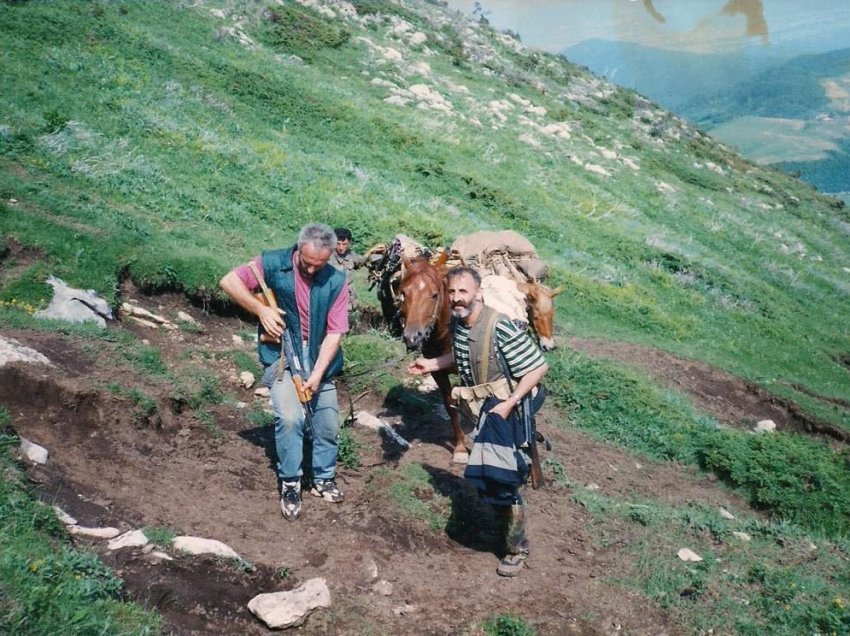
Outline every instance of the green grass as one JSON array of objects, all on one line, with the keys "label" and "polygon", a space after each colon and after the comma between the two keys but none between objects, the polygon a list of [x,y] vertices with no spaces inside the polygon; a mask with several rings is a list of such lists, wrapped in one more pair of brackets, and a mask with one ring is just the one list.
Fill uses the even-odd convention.
[{"label": "green grass", "polygon": [[352,470],[358,469],[361,465],[360,452],[360,447],[350,428],[348,427],[342,427],[339,432],[338,460],[341,465],[346,468]]},{"label": "green grass", "polygon": [[696,465],[715,474],[748,498],[753,507],[779,520],[792,522],[819,534],[834,537],[847,537],[850,519],[850,476],[847,471],[848,451],[836,451],[823,442],[815,442],[797,434],[783,433],[755,436],[745,430],[719,429],[716,422],[701,414],[679,396],[661,390],[639,374],[614,363],[590,360],[578,354],[560,353],[552,360],[550,373],[555,396],[569,412],[573,424],[591,431],[603,439],[657,459],[678,461]]},{"label": "green grass", "polygon": [[[52,509],[38,502],[31,496],[23,476],[10,457],[10,449],[18,443],[17,437],[3,434],[0,438],[0,469],[4,473],[0,485],[0,541],[4,547],[0,554],[0,632],[25,635],[68,634],[119,634],[137,636],[160,633],[160,618],[122,599],[122,581],[99,561],[96,555],[72,549],[64,545],[65,531]],[[9,425],[8,412],[0,407],[0,428]]]},{"label": "green grass", "polygon": [[384,499],[388,505],[388,509],[397,511],[399,521],[429,533],[444,531],[449,521],[452,505],[450,499],[436,491],[433,485],[431,476],[421,464],[405,464],[397,472],[379,468],[368,475],[366,489],[370,496]]},{"label": "green grass", "polygon": [[[738,515],[733,521],[721,517],[716,509],[694,505],[672,508],[649,501],[625,501],[608,498],[573,484],[576,501],[592,514],[600,547],[605,547],[606,537],[629,537],[629,551],[634,562],[612,578],[612,582],[634,588],[671,613],[687,631],[746,634],[760,634],[768,626],[779,634],[820,633],[845,633],[850,625],[850,614],[847,610],[847,578],[844,569],[849,547],[846,540],[832,541],[816,534],[802,532],[792,524],[774,523]],[[692,564],[678,559],[677,551],[686,546],[704,559]]]},{"label": "green grass", "polygon": [[534,636],[537,632],[523,619],[519,617],[507,614],[500,614],[487,619],[480,625],[484,633],[488,636]]}]

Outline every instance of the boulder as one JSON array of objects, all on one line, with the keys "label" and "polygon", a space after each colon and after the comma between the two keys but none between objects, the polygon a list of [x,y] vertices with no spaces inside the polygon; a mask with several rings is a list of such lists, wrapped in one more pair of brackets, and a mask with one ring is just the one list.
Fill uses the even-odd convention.
[{"label": "boulder", "polygon": [[324,578],[315,578],[307,581],[301,586],[290,591],[260,594],[251,599],[248,604],[248,609],[271,629],[279,629],[302,625],[311,613],[317,609],[330,607],[331,603],[330,593]]}]

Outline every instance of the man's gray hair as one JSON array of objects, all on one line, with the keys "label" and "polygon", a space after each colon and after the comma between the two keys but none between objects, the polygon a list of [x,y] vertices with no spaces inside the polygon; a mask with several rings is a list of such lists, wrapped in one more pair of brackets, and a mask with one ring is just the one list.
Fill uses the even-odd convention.
[{"label": "man's gray hair", "polygon": [[336,248],[337,238],[334,229],[327,225],[319,223],[313,223],[305,226],[301,229],[298,237],[297,246],[299,249],[310,243],[315,249],[328,249],[332,251]]},{"label": "man's gray hair", "polygon": [[467,275],[471,277],[477,287],[480,287],[482,283],[481,276],[477,270],[467,265],[462,265],[454,267],[448,271],[446,276],[447,280],[452,280],[463,275]]}]

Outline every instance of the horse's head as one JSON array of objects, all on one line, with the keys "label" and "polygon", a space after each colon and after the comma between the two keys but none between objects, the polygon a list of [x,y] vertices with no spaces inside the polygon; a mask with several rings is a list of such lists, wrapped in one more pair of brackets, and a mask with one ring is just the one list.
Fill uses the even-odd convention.
[{"label": "horse's head", "polygon": [[442,277],[437,268],[426,257],[404,258],[397,298],[403,326],[402,338],[409,349],[419,349],[438,329],[446,311],[447,306]]},{"label": "horse's head", "polygon": [[519,288],[526,295],[528,312],[530,321],[539,339],[541,348],[545,351],[551,350],[555,348],[553,329],[555,307],[552,299],[563,291],[563,287],[552,289],[538,282],[530,283],[520,283]]}]

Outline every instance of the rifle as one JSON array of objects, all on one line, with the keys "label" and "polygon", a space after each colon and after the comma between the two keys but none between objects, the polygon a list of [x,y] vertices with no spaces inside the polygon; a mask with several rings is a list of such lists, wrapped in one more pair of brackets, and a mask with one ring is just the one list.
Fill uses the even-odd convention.
[{"label": "rifle", "polygon": [[281,356],[278,362],[278,379],[282,379],[285,368],[289,368],[297,396],[302,405],[306,421],[311,437],[313,437],[313,425],[312,421],[313,411],[312,401],[313,397],[312,389],[304,389],[304,383],[307,379],[301,360],[294,348],[290,332],[284,323],[283,333],[281,339]]},{"label": "rifle", "polygon": [[[536,424],[534,416],[541,406],[546,396],[546,390],[542,384],[538,384],[536,394],[533,398],[530,392],[523,397],[518,406],[520,408],[525,442],[519,446],[527,446],[528,454],[531,460],[530,474],[532,488],[536,490],[546,484],[543,473],[537,445],[538,441],[543,441],[549,447],[548,443],[536,429]],[[509,390],[513,392],[513,384],[507,363],[496,341],[495,331],[492,338],[492,346],[503,374],[508,384]]]},{"label": "rifle", "polygon": [[[529,455],[531,459],[531,484],[533,489],[537,489],[545,485],[545,480],[543,475],[537,442],[540,435],[536,430],[536,423],[534,417],[534,402],[528,393],[521,401],[521,407],[523,426],[528,447]],[[538,393],[544,391],[543,386],[539,384]],[[542,403],[542,397],[539,402]]]},{"label": "rifle", "polygon": [[[281,381],[285,370],[288,366],[298,399],[302,404],[309,429],[312,435],[312,421],[313,409],[312,404],[313,392],[309,389],[304,389],[304,383],[307,377],[299,356],[293,345],[292,338],[285,321],[284,314],[280,314],[283,325],[283,331],[280,339],[281,347],[281,355],[278,362],[277,379]],[[277,308],[278,304],[274,295],[253,262],[249,264],[262,290],[264,300],[271,308]],[[274,341],[266,334],[262,334],[260,339],[267,338],[270,343]]]}]

